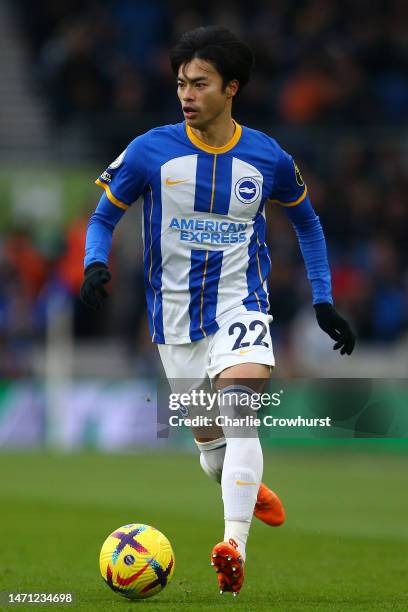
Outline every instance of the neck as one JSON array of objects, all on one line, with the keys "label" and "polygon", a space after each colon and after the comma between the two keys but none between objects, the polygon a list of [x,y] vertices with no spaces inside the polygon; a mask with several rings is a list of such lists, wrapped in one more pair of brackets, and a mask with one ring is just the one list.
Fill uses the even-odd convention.
[{"label": "neck", "polygon": [[197,138],[206,144],[213,147],[221,147],[227,144],[232,138],[235,132],[236,127],[230,113],[226,116],[223,114],[214,119],[211,123],[200,128],[194,128],[190,126],[193,133]]}]

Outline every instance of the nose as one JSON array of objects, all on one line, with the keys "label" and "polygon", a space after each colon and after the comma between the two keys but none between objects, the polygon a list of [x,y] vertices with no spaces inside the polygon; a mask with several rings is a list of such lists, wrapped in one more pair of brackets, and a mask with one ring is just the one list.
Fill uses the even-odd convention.
[{"label": "nose", "polygon": [[190,101],[194,99],[193,90],[194,89],[190,86],[186,86],[183,92],[183,100],[186,101]]}]

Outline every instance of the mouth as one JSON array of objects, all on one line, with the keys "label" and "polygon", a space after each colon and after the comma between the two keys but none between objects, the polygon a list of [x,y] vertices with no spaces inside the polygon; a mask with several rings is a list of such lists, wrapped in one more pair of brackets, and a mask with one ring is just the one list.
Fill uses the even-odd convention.
[{"label": "mouth", "polygon": [[194,118],[198,113],[198,112],[195,108],[188,106],[184,106],[183,109],[184,116],[188,119]]}]

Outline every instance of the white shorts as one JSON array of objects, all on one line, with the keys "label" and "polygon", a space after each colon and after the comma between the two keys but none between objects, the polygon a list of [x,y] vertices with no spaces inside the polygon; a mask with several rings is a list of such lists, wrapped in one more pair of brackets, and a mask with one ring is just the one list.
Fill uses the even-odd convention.
[{"label": "white shorts", "polygon": [[232,311],[225,316],[220,323],[220,327],[217,332],[200,340],[186,344],[174,345],[159,344],[158,348],[167,379],[193,379],[192,388],[200,385],[208,377],[211,381],[218,374],[227,368],[244,363],[256,363],[263,364],[273,367],[275,363],[269,325],[272,320],[272,316],[257,311],[236,312]]}]

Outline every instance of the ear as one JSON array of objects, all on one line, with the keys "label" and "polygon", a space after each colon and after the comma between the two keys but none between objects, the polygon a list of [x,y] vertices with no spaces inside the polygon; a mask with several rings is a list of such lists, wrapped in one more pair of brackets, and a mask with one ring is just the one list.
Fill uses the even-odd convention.
[{"label": "ear", "polygon": [[227,98],[233,98],[237,93],[239,89],[239,81],[235,79],[230,81],[227,85],[225,89],[227,96]]}]

